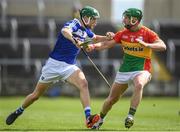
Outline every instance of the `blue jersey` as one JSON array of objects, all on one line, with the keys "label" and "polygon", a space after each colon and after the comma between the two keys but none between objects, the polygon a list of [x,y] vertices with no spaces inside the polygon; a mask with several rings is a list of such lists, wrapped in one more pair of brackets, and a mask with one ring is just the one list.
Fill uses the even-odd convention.
[{"label": "blue jersey", "polygon": [[[54,59],[56,60],[63,61],[69,64],[75,64],[76,62],[76,58],[78,54],[80,51],[81,50],[74,45],[73,42],[66,38],[65,38],[61,32],[59,32],[57,40],[55,46],[53,50],[50,54],[49,56]],[[82,26],[78,19],[74,19],[64,24],[64,27],[68,27],[71,31],[73,36],[76,38],[77,38],[83,42],[88,38],[93,38],[95,34],[90,30],[90,29],[82,27]]]}]

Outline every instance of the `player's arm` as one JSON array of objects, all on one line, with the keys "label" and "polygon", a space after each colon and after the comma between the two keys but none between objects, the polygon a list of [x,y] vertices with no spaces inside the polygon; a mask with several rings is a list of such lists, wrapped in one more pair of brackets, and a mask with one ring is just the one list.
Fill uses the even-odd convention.
[{"label": "player's arm", "polygon": [[112,32],[108,32],[107,31],[106,36],[99,35],[95,35],[94,39],[93,37],[93,42],[96,43],[105,41],[110,40],[112,40],[114,36],[114,33]]},{"label": "player's arm", "polygon": [[110,41],[106,41],[93,44],[87,45],[89,46],[85,49],[89,52],[93,50],[100,50],[107,49],[112,47],[116,44],[115,40],[108,40]]},{"label": "player's arm", "polygon": [[79,49],[80,47],[81,41],[80,41],[77,39],[73,37],[71,29],[67,27],[63,27],[65,28],[62,28],[61,32],[65,38],[66,38],[73,42],[73,44],[75,44]]},{"label": "player's arm", "polygon": [[94,39],[93,37],[93,42],[96,43],[103,41],[107,40],[106,39],[106,36],[99,35],[95,35]]},{"label": "player's arm", "polygon": [[65,38],[69,39],[71,41],[75,44],[76,44],[75,39],[74,41],[73,36],[70,28],[66,27],[65,27],[63,28],[62,28],[61,32]]},{"label": "player's arm", "polygon": [[136,39],[139,43],[146,47],[150,48],[155,51],[165,51],[166,50],[166,46],[164,42],[160,39],[159,39],[152,43],[147,43],[141,40],[137,39]]}]

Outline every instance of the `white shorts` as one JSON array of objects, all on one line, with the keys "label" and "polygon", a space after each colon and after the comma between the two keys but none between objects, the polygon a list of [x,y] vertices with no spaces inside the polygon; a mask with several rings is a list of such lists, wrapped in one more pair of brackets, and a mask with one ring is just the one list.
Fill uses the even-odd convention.
[{"label": "white shorts", "polygon": [[60,61],[50,58],[49,58],[44,66],[43,66],[41,75],[39,79],[39,82],[44,83],[54,82],[60,80],[65,80],[73,73],[77,70],[79,69],[76,65],[65,63],[67,62]]},{"label": "white shorts", "polygon": [[136,76],[142,73],[144,73],[148,80],[149,82],[151,79],[151,73],[150,73],[147,71],[136,71],[132,72],[117,72],[115,79],[115,82],[118,83],[122,84],[126,84],[133,80],[135,77]]}]

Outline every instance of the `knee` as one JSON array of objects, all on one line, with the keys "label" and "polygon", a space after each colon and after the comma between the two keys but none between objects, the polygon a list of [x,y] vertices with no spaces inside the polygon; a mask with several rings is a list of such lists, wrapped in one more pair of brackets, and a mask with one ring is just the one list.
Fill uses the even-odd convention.
[{"label": "knee", "polygon": [[138,91],[142,91],[144,86],[143,83],[139,82],[135,84],[135,90]]},{"label": "knee", "polygon": [[86,81],[85,79],[81,81],[80,84],[79,84],[81,89],[86,90],[88,89],[88,84],[87,79]]}]

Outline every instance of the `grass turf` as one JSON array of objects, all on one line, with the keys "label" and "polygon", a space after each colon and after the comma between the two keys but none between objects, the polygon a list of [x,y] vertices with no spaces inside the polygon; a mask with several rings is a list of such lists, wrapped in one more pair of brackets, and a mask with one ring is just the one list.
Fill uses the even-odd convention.
[{"label": "grass turf", "polygon": [[[4,98],[0,97],[0,131],[91,131],[85,128],[84,114],[79,98],[66,98],[62,97],[58,98],[44,98],[46,97],[41,98],[26,110],[23,115],[19,117],[13,125],[8,126],[5,124],[5,120],[9,113],[14,111],[20,104],[24,98],[20,97],[8,97]],[[180,98],[159,98],[149,97],[143,99],[136,113],[134,126],[128,130],[124,126],[124,118],[126,117],[129,107],[129,102],[130,98],[122,98],[118,103],[114,105],[112,109],[107,116],[105,121],[103,125],[99,131],[180,131]],[[101,108],[104,99],[92,99],[91,101],[92,109],[92,113],[98,113]]]}]

